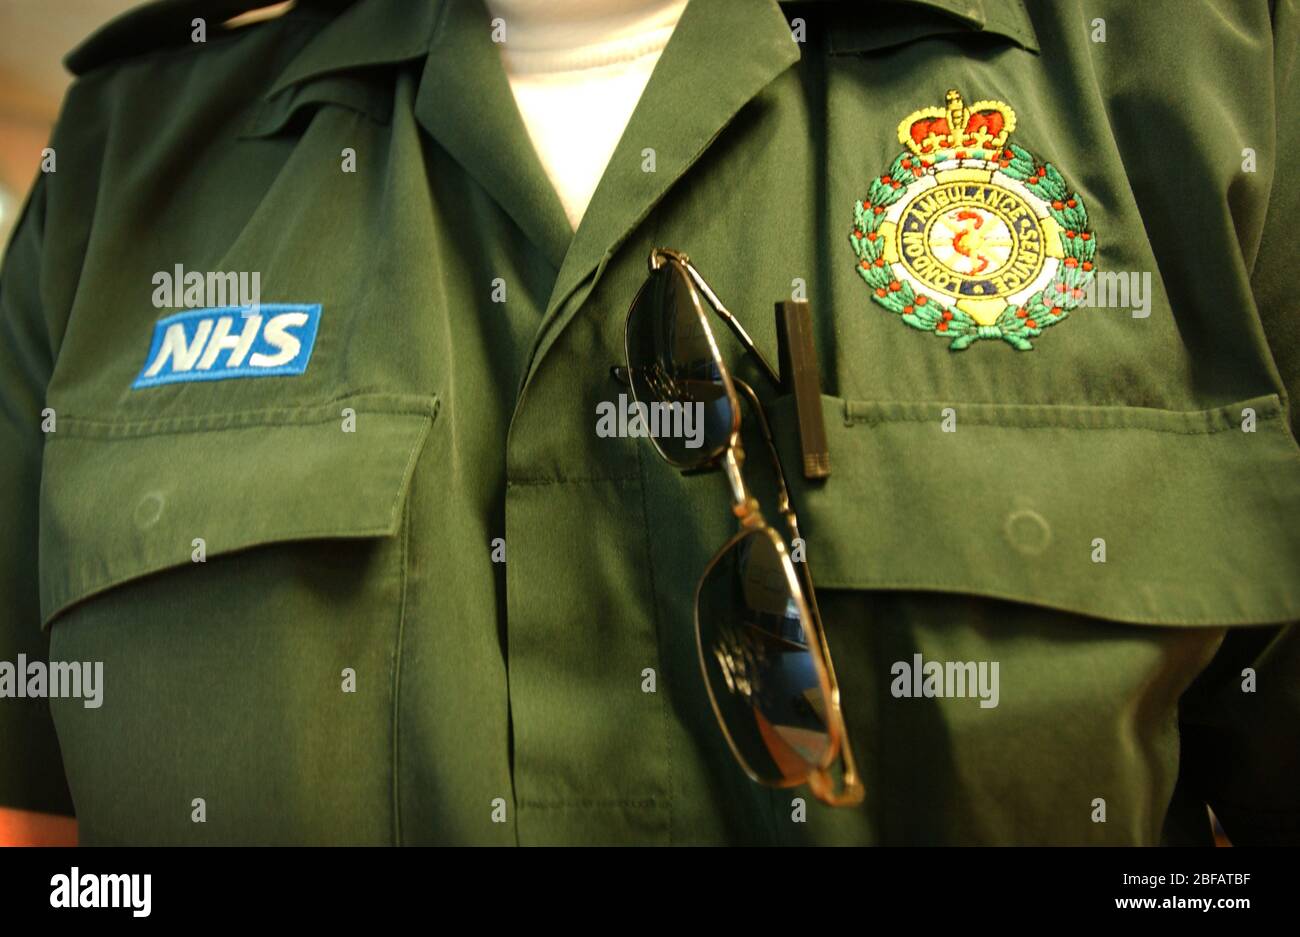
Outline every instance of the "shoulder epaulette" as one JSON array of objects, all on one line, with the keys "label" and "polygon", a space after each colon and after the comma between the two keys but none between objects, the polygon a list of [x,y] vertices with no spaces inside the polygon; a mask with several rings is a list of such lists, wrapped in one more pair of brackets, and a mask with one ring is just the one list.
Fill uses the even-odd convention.
[{"label": "shoulder epaulette", "polygon": [[[155,0],[128,11],[104,25],[64,57],[64,66],[77,77],[106,64],[163,49],[192,44],[193,20],[199,18],[204,20],[211,37],[219,34],[223,24],[235,17],[274,5],[266,0]],[[294,6],[308,5],[336,10],[347,5],[353,0],[311,0],[306,4],[301,1]]]}]

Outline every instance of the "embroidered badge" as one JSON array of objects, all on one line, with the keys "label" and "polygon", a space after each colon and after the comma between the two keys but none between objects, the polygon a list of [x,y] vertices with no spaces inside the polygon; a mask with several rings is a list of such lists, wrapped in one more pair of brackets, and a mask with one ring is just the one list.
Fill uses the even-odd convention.
[{"label": "embroidered badge", "polygon": [[313,349],[322,309],[321,304],[292,304],[276,303],[250,307],[227,307],[189,310],[163,318],[155,323],[151,346],[141,371],[131,386],[133,390],[170,383],[303,374],[306,369]]},{"label": "embroidered badge", "polygon": [[945,107],[928,107],[912,113],[899,124],[898,139],[907,147],[871,185],[867,197],[855,204],[855,225],[850,240],[859,259],[858,271],[872,291],[874,300],[911,327],[950,339],[949,349],[961,351],[979,339],[1001,339],[1019,350],[1032,350],[1031,338],[1063,320],[1080,304],[1095,273],[1096,242],[1081,197],[1070,190],[1059,171],[1008,139],[1017,124],[1013,109],[1001,101],[978,101],[967,107],[956,89],[947,91]]}]

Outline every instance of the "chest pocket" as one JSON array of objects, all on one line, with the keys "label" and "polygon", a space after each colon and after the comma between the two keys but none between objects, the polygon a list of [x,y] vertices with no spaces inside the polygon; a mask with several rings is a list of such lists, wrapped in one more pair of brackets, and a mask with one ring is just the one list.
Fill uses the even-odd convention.
[{"label": "chest pocket", "polygon": [[46,444],[40,505],[40,583],[42,622],[46,626],[76,603],[141,577],[251,548],[290,541],[392,537],[397,534],[413,469],[438,409],[435,399],[370,395],[311,408],[117,423],[62,417]]},{"label": "chest pocket", "polygon": [[[1276,396],[1259,397],[1208,411],[1179,412],[1134,407],[993,405],[857,401],[822,397],[834,474],[818,487],[789,472],[818,588],[935,591],[1000,598],[1119,622],[1168,626],[1265,624],[1300,618],[1300,537],[1293,520],[1300,512],[1300,457]],[[772,416],[784,452],[798,452],[790,399],[776,401]]]}]

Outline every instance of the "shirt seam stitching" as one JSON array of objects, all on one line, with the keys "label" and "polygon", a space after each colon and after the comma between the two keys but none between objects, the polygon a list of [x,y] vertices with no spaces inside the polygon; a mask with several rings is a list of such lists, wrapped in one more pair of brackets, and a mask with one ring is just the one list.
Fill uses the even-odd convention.
[{"label": "shirt seam stitching", "polygon": [[[962,421],[967,424],[1005,429],[1056,429],[1070,431],[1141,431],[1154,433],[1193,436],[1211,435],[1238,430],[1236,426],[1197,428],[1179,428],[1125,425],[1103,426],[1089,426],[1056,422],[998,422],[966,416]],[[924,415],[878,418],[846,414],[844,418],[845,425],[883,425],[893,423],[928,423],[933,421],[933,417]],[[1270,422],[1281,418],[1280,412],[1257,416],[1257,422]],[[1204,411],[1191,411],[1197,414]]]},{"label": "shirt seam stitching", "polygon": [[[665,660],[662,647],[663,633],[654,571],[655,565],[650,533],[649,512],[646,487],[644,480],[644,461],[642,448],[637,446],[637,456],[641,507],[643,516],[643,540],[647,561],[646,565],[651,607],[650,611],[655,633],[655,647],[658,667],[662,678]],[[655,697],[660,710],[667,768],[666,786],[667,840],[670,846],[673,842],[673,782],[674,778],[673,753],[670,725],[666,706],[656,692]]]},{"label": "shirt seam stitching", "polygon": [[578,808],[588,809],[593,808],[621,808],[656,809],[668,809],[652,798],[644,800],[632,800],[628,799],[618,800],[558,801],[549,802],[541,801],[518,801],[519,807],[534,809]]},{"label": "shirt seam stitching", "polygon": [[401,672],[407,599],[407,560],[409,545],[411,512],[408,504],[405,511],[399,550],[400,595],[393,670],[391,731],[392,735],[392,800],[394,845],[402,845],[400,766],[400,706]]},{"label": "shirt seam stitching", "polygon": [[638,481],[641,475],[635,475],[601,476],[586,476],[512,479],[507,482],[508,487],[524,487],[543,486],[559,484],[584,484],[613,482],[623,484]]}]

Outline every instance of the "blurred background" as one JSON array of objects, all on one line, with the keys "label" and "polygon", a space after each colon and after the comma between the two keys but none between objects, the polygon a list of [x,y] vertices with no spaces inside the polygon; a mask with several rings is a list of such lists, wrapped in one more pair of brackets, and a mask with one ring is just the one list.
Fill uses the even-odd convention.
[{"label": "blurred background", "polygon": [[104,22],[139,4],[142,0],[0,0],[0,244],[6,243],[24,199],[39,167],[41,149],[45,146],[61,100],[70,78],[61,64],[63,56]]},{"label": "blurred background", "polygon": [[[144,5],[147,0],[0,0],[0,247],[5,246],[39,166],[41,149],[46,145],[64,93],[72,78],[61,65],[64,56],[103,24],[134,7]],[[291,5],[290,1],[268,2],[267,6],[227,21],[231,26],[273,16]]]},{"label": "blurred background", "polygon": [[[134,7],[144,5],[147,0],[0,0],[0,247],[5,246],[39,166],[41,149],[46,145],[64,93],[72,78],[61,65],[64,56],[103,24]],[[268,0],[268,6],[230,20],[229,25],[270,17],[291,4]]]},{"label": "blurred background", "polygon": [[[70,77],[60,63],[64,55],[100,25],[141,1],[137,0],[0,0],[0,247],[6,245],[25,198],[39,168],[41,148],[45,147]],[[75,844],[76,833],[74,821],[35,816],[0,809],[0,846],[34,842]]]}]

